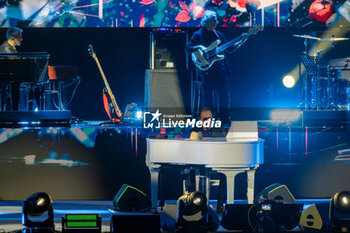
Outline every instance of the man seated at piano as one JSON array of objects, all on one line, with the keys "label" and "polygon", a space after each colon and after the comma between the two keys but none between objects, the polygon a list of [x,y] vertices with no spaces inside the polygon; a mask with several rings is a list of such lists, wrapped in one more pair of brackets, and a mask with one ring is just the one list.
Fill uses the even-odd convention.
[{"label": "man seated at piano", "polygon": [[[223,210],[224,204],[226,201],[226,178],[223,174],[219,173],[214,173],[211,178],[220,180],[218,189],[217,198],[217,202],[216,211],[220,214]],[[210,123],[208,128],[207,128],[203,126],[200,128],[193,128],[192,127],[191,132],[201,133],[203,138],[204,137],[226,137],[227,133],[225,129],[226,128],[221,127],[219,128],[211,127]],[[199,120],[203,122],[213,120],[213,114],[211,109],[206,107],[205,107],[201,109],[199,116]],[[187,180],[193,180],[193,178],[189,177],[188,176]]]},{"label": "man seated at piano", "polygon": [[[19,106],[20,92],[20,83],[15,81],[11,83],[6,82],[1,84],[0,89],[1,87],[1,110],[6,110],[10,107],[6,107],[6,105],[9,106],[7,105],[12,105],[11,111],[12,110],[18,110]],[[6,39],[0,46],[0,53],[17,53],[17,51],[16,46],[20,46],[23,40],[22,31],[24,31],[20,28],[16,27],[11,27],[7,29],[6,35]],[[11,104],[6,104],[7,100],[8,100],[7,96],[11,96],[11,101],[9,101]]]},{"label": "man seated at piano", "polygon": [[[217,128],[213,127],[212,128],[210,123],[208,128],[207,128],[203,126],[200,128],[193,128],[192,127],[191,132],[195,132],[199,133],[199,131],[202,135],[202,137],[226,137],[227,133],[225,129],[223,127]],[[203,122],[207,121],[211,121],[213,118],[213,114],[211,109],[206,107],[203,107],[200,112],[199,116],[199,120]]]},{"label": "man seated at piano", "polygon": [[7,40],[6,40],[1,44],[0,48],[0,52],[3,53],[17,53],[17,51],[16,46],[20,46],[23,40],[23,38],[22,34],[23,30],[21,28],[15,27],[9,27],[6,34]]}]

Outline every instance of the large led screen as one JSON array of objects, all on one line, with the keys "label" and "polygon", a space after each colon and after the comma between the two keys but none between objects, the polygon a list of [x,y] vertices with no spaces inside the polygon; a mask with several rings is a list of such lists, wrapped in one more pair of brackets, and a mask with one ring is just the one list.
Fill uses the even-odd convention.
[{"label": "large led screen", "polygon": [[257,26],[280,27],[294,27],[298,28],[309,27],[329,27],[335,24],[350,25],[350,0],[226,0],[0,0],[0,21],[1,27],[17,26],[28,27],[196,27],[200,25],[200,20],[205,10],[210,9],[216,11],[219,16],[219,26],[226,27],[246,27]]}]

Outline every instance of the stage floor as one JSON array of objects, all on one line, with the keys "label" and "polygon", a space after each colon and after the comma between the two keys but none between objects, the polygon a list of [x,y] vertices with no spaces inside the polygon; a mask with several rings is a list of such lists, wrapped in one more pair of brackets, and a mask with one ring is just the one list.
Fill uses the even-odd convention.
[{"label": "stage floor", "polygon": [[[62,231],[61,218],[66,214],[98,214],[102,219],[102,232],[110,232],[110,220],[112,215],[139,214],[134,212],[118,212],[114,210],[113,201],[53,201],[54,212],[55,226],[56,231]],[[0,232],[18,232],[23,229],[23,225],[21,223],[21,216],[23,201],[0,201]],[[310,205],[314,203],[322,203],[329,202],[329,199],[300,199],[295,201],[298,203],[304,203],[304,209]],[[218,232],[235,232],[233,231],[229,231],[221,227],[220,226]],[[243,200],[236,200],[234,204],[242,204],[247,202]],[[216,202],[215,200],[209,202],[209,204],[215,208]],[[174,203],[177,201],[166,201],[170,203]],[[132,227],[130,227],[130,232],[132,232]],[[292,231],[298,230],[297,228]],[[221,215],[218,216],[221,218]]]}]

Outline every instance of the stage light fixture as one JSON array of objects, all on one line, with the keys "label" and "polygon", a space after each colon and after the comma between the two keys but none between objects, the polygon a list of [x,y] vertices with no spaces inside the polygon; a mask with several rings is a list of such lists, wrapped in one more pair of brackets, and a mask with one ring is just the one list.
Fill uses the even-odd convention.
[{"label": "stage light fixture", "polygon": [[65,233],[77,233],[81,232],[92,233],[100,233],[101,231],[101,217],[97,214],[66,214],[65,217],[62,217],[62,232]]},{"label": "stage light fixture", "polygon": [[141,110],[137,105],[136,103],[131,103],[126,106],[123,117],[125,122],[135,123],[141,121],[143,116],[143,112]]},{"label": "stage light fixture", "polygon": [[348,191],[343,191],[335,194],[332,198],[330,203],[329,218],[331,222],[332,226],[333,229],[338,232],[350,232],[350,192]]},{"label": "stage light fixture", "polygon": [[284,86],[288,88],[291,88],[295,85],[296,81],[294,77],[290,75],[287,75],[283,77],[282,81]]},{"label": "stage light fixture", "polygon": [[[51,197],[46,193],[42,192],[38,192],[33,194],[24,201],[22,212],[22,224],[26,227],[23,229],[23,233],[29,233],[38,232],[36,233],[45,232],[54,232],[54,217]],[[42,218],[47,218],[43,221]]]},{"label": "stage light fixture", "polygon": [[177,212],[176,227],[179,232],[201,232],[216,231],[219,225],[219,220],[215,212],[210,208],[212,207],[207,206],[207,200],[206,195],[200,192],[196,191],[184,195],[179,198],[177,202]]},{"label": "stage light fixture", "polygon": [[141,111],[137,111],[136,114],[136,118],[138,119],[142,119],[143,115],[143,112]]}]

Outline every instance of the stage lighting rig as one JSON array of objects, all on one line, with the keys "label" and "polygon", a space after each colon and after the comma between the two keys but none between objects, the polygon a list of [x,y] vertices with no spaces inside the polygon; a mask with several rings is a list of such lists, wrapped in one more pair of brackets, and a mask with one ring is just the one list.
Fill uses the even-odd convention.
[{"label": "stage lighting rig", "polygon": [[184,195],[179,198],[177,202],[177,213],[176,226],[179,232],[190,232],[197,233],[203,232],[214,231],[218,228],[219,224],[218,223],[218,219],[214,211],[207,206],[207,199],[205,195],[200,192],[196,191]]},{"label": "stage lighting rig", "polygon": [[350,192],[348,191],[343,191],[335,194],[332,198],[330,204],[329,214],[329,218],[331,222],[333,230],[337,232],[350,232]]},{"label": "stage lighting rig", "polygon": [[[48,233],[54,232],[54,217],[51,197],[46,193],[42,192],[38,192],[33,194],[24,201],[22,212],[22,223],[25,227],[22,232],[25,233]],[[42,221],[41,218],[47,218]]]}]

